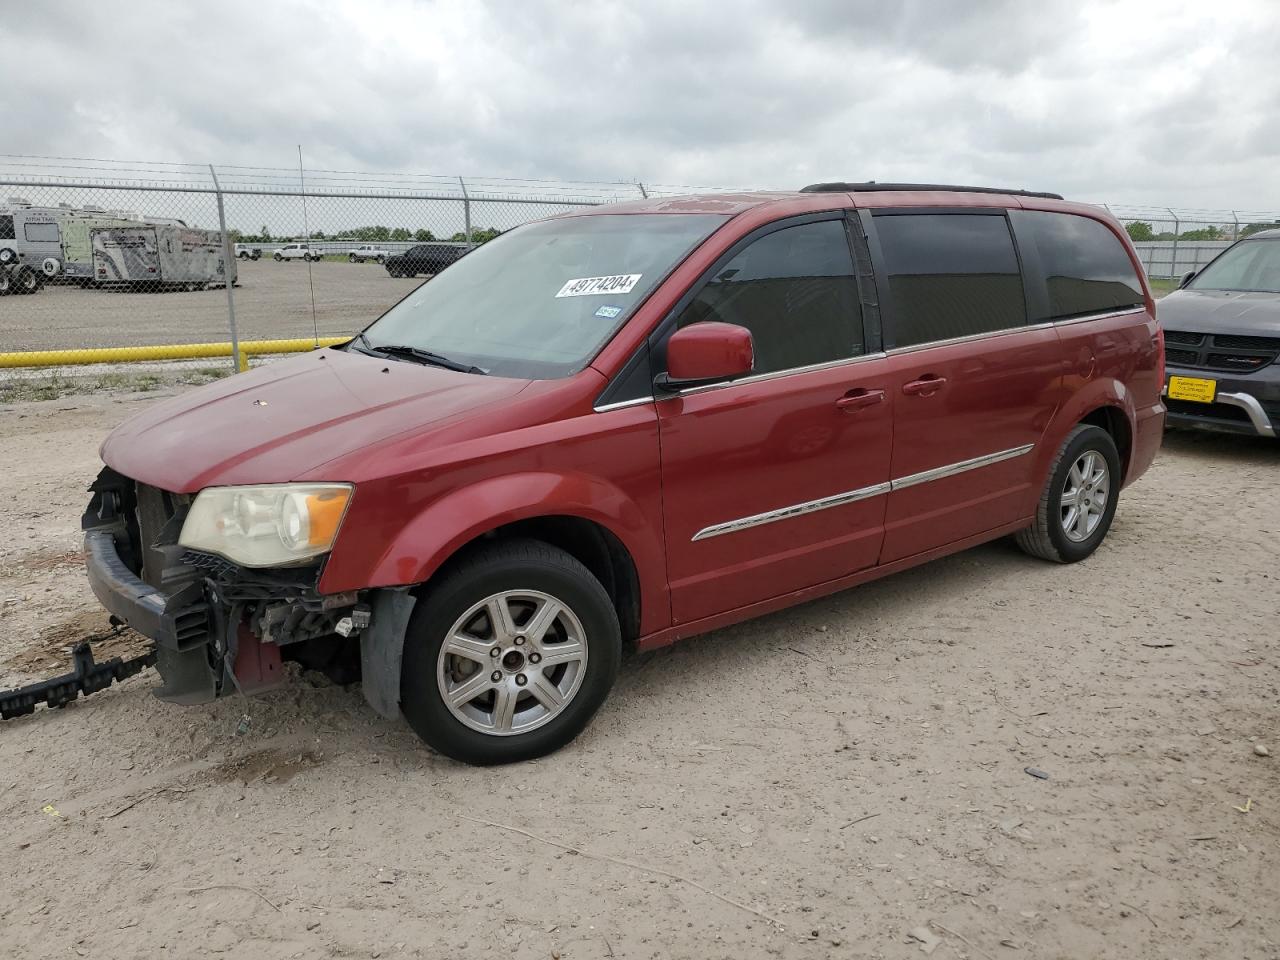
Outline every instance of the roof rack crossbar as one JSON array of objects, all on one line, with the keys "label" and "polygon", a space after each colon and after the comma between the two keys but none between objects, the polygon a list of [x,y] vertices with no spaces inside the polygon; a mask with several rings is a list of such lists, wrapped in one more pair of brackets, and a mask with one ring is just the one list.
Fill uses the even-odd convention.
[{"label": "roof rack crossbar", "polygon": [[952,192],[994,194],[1032,197],[1059,200],[1065,199],[1057,193],[990,187],[968,186],[937,184],[903,183],[878,183],[874,181],[867,182],[830,182],[810,184],[800,189],[801,193],[852,192]]}]

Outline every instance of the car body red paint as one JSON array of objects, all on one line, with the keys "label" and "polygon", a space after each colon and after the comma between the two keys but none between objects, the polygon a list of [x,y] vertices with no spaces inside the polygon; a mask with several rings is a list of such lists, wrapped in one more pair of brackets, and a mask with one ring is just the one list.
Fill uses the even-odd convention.
[{"label": "car body red paint", "polygon": [[[1109,315],[1038,324],[954,342],[876,353],[851,361],[622,404],[600,404],[601,395],[704,273],[743,238],[778,220],[831,211],[1004,209],[1069,213],[1102,223],[1124,248],[1139,278],[1144,275],[1127,236],[1111,216],[1092,206],[1019,195],[905,191],[899,192],[716,195],[613,205],[568,216],[715,213],[728,218],[670,272],[582,370],[560,379],[511,379],[394,362],[332,349],[277,362],[158,405],[120,428],[102,445],[103,460],[121,474],[174,493],[192,494],[208,486],[315,481],[350,482],[354,495],[317,585],[322,596],[427,583],[462,547],[509,523],[544,517],[577,517],[607,530],[626,551],[638,582],[637,643],[651,647],[849,586],[1018,530],[1031,523],[1053,459],[1074,426],[1101,414],[1113,424],[1126,485],[1144,473],[1155,455],[1163,429],[1162,380],[1153,301],[1142,280],[1143,304]],[[886,487],[844,504],[719,536],[699,536],[717,525],[878,485]],[[932,481],[889,490],[889,482],[1004,451],[1025,453]]]}]

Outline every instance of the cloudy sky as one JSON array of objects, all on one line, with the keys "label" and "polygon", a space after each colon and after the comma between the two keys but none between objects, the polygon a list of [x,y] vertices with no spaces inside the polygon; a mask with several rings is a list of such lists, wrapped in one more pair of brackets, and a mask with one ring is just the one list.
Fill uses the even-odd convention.
[{"label": "cloudy sky", "polygon": [[1274,67],[1280,36],[1280,4],[1269,0],[1114,2],[1087,0],[807,0],[700,3],[696,0],[380,2],[40,3],[40,16],[18,16],[24,0],[0,0],[0,137],[0,153],[290,166],[301,142],[311,168],[789,188],[822,179],[912,180],[1026,186],[1099,202],[1280,211],[1280,74]]}]

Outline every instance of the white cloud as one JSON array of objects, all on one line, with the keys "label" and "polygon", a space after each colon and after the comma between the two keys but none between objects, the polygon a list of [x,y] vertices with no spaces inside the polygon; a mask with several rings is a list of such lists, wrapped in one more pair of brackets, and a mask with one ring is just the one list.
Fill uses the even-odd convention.
[{"label": "white cloud", "polygon": [[302,142],[310,167],[782,187],[823,179],[916,180],[1006,184],[1059,191],[1082,200],[1280,210],[1280,78],[1270,67],[1280,26],[1280,5],[1261,0],[1201,2],[904,2],[841,0],[699,4],[688,0],[557,2],[239,3],[41,4],[41,17],[5,17],[0,39],[2,152],[291,166]]}]

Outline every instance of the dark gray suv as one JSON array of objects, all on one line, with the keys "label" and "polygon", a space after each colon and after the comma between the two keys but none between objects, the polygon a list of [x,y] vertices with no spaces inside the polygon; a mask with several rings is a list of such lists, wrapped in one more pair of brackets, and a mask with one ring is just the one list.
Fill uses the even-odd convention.
[{"label": "dark gray suv", "polygon": [[1275,438],[1280,430],[1280,284],[1280,229],[1261,232],[1233,244],[1200,271],[1186,275],[1179,290],[1159,301],[1156,314],[1165,334],[1167,417],[1170,426],[1188,426]]}]

